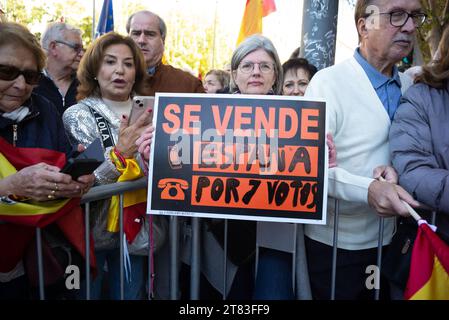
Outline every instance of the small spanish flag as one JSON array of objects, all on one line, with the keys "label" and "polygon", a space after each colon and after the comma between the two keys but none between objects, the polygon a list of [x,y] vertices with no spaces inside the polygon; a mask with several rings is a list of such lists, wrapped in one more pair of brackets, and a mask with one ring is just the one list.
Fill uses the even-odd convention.
[{"label": "small spanish flag", "polygon": [[243,41],[247,37],[254,34],[262,33],[262,18],[277,10],[274,0],[247,0],[238,38],[237,45]]},{"label": "small spanish flag", "polygon": [[[147,189],[145,188],[124,193],[123,213],[124,229],[128,243],[132,243],[143,225],[143,219],[146,214]],[[135,159],[125,159],[126,163],[126,167],[124,167],[120,161],[115,158],[113,150],[111,153],[111,157],[114,161],[117,169],[121,174],[118,179],[118,182],[121,182],[134,180],[144,176],[143,170],[139,166]],[[109,209],[108,215],[107,230],[110,232],[119,232],[119,196],[117,195],[112,197],[111,203]]]},{"label": "small spanish flag", "polygon": [[[61,199],[44,202],[31,201],[25,202],[13,201],[9,203],[0,202],[0,248],[0,272],[7,272],[13,269],[22,258],[34,235],[36,227],[43,228],[52,223],[56,223],[67,239],[84,257],[85,255],[84,221],[79,198],[73,199]],[[52,150],[37,148],[19,148],[13,146],[0,137],[0,179],[7,177],[26,167],[42,162],[60,167],[64,165],[66,158],[64,153]],[[91,266],[95,268],[95,261],[92,244],[90,253],[91,259]]]},{"label": "small spanish flag", "polygon": [[435,232],[431,229],[427,223],[420,220],[418,229],[418,233],[413,247],[411,264],[409,276],[404,296],[405,299],[412,300],[449,300],[449,246],[438,237]]}]

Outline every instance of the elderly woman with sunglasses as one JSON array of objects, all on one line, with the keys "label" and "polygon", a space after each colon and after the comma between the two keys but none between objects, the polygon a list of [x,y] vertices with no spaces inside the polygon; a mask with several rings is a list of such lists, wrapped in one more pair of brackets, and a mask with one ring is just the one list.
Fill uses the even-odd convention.
[{"label": "elderly woman with sunglasses", "polygon": [[[63,124],[55,108],[46,98],[31,93],[39,81],[45,62],[45,55],[35,37],[23,26],[13,23],[0,23],[0,221],[0,257],[0,297],[26,297],[27,286],[22,257],[29,242],[25,238],[28,231],[35,228],[29,228],[38,217],[28,219],[21,211],[25,204],[29,207],[45,210],[46,206],[51,206],[57,202],[45,203],[51,200],[80,197],[93,183],[93,175],[82,176],[76,181],[72,180],[71,176],[58,172],[71,152],[71,145],[66,137]],[[5,238],[9,235],[18,235],[19,231],[23,238]],[[20,223],[25,223],[28,227],[21,227]],[[10,244],[14,243],[13,254]],[[43,226],[39,221],[39,227]]]}]

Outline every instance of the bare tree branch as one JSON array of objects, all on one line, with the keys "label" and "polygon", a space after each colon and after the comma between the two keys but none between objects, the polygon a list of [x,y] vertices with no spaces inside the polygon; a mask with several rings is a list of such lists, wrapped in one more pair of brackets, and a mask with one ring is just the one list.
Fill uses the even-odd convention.
[{"label": "bare tree branch", "polygon": [[438,15],[438,7],[437,0],[428,0],[428,8],[431,14],[433,19],[437,21],[433,21],[434,23],[438,23],[439,26],[440,22],[440,18]]},{"label": "bare tree branch", "polygon": [[447,22],[449,19],[449,0],[446,0],[445,3],[442,17],[443,25],[447,24]]}]

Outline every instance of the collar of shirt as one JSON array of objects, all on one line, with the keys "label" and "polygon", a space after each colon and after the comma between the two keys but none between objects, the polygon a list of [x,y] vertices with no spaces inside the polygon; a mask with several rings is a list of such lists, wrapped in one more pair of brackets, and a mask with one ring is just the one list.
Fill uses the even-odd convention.
[{"label": "collar of shirt", "polygon": [[150,75],[154,75],[156,71],[156,66],[151,67],[147,68],[147,73]]},{"label": "collar of shirt", "polygon": [[[43,69],[42,73],[48,78],[54,82],[53,78],[52,78],[47,69]],[[72,80],[76,78],[76,72],[74,72],[71,74],[71,78]]]},{"label": "collar of shirt", "polygon": [[354,53],[354,57],[361,66],[367,75],[374,89],[377,90],[381,87],[387,83],[392,81],[396,82],[400,89],[401,83],[397,66],[393,66],[393,76],[390,78],[386,76],[381,73],[370,64],[365,59],[360,53],[359,48],[357,48]]}]

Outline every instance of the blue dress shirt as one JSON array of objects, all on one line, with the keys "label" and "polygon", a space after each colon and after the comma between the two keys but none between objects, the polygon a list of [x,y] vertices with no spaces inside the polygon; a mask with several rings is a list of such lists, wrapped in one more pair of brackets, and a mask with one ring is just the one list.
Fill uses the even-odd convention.
[{"label": "blue dress shirt", "polygon": [[364,57],[359,53],[359,48],[357,48],[354,53],[354,57],[361,66],[367,75],[371,83],[384,107],[389,116],[390,120],[393,120],[395,112],[399,105],[400,99],[402,95],[401,88],[401,83],[397,67],[395,65],[393,68],[393,76],[390,78],[386,76],[381,73],[366,61]]},{"label": "blue dress shirt", "polygon": [[147,72],[150,76],[155,74],[156,70],[156,66],[151,67],[147,68]]}]

